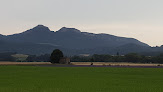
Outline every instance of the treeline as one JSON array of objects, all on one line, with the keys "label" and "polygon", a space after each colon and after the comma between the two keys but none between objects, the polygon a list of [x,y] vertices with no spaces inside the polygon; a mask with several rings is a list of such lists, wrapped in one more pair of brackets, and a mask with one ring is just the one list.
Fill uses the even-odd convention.
[{"label": "treeline", "polygon": [[23,55],[24,54],[19,54],[16,56],[14,56],[18,53],[12,52],[3,52],[5,53],[0,53],[0,61],[6,61],[21,62],[49,62],[50,60],[50,54],[46,54],[38,56],[34,55],[28,55],[27,54],[27,59],[25,56],[24,58],[25,55],[26,56],[25,54],[24,56]]},{"label": "treeline", "polygon": [[[99,54],[95,54],[91,56],[86,57],[82,56],[74,56],[70,57],[72,63],[73,62],[125,62],[140,63],[163,63],[163,53],[159,55],[155,56],[148,56],[142,55],[135,53],[131,53],[124,55],[119,55],[117,52],[117,55]],[[9,61],[24,62],[49,62],[50,60],[50,54],[40,55],[41,56],[32,55],[28,55],[28,57],[23,60],[18,58],[18,57],[16,58],[12,56],[17,53],[0,53],[0,61]]]},{"label": "treeline", "polygon": [[35,56],[37,55],[29,55],[26,60],[26,61],[31,62],[49,62],[50,60],[50,55],[48,54],[44,54],[46,55]]},{"label": "treeline", "polygon": [[17,54],[14,52],[6,52],[4,53],[0,53],[0,61],[15,61],[15,58],[11,56],[14,54]]},{"label": "treeline", "polygon": [[136,53],[128,53],[130,54],[122,55],[110,55],[104,54],[100,55],[96,54],[93,55],[88,57],[76,56],[71,57],[71,62],[125,62],[140,63],[163,63],[163,54],[157,55],[159,56],[148,56],[140,55]]}]

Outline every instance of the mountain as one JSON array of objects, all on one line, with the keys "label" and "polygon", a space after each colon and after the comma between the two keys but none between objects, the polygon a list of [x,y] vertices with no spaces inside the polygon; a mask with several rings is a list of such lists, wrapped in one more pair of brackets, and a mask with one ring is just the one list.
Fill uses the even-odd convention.
[{"label": "mountain", "polygon": [[6,36],[0,35],[0,44],[1,44],[1,40],[7,43],[1,45],[0,46],[0,51],[13,51],[28,54],[37,54],[50,53],[53,49],[57,48],[61,49],[67,54],[73,54],[73,55],[86,53],[91,54],[101,54],[105,53],[110,54],[116,53],[118,51],[123,53],[145,51],[150,50],[146,48],[151,48],[150,46],[133,38],[120,37],[108,34],[97,34],[85,32],[81,32],[80,30],[73,28],[68,28],[64,27],[57,31],[56,32],[52,31],[47,27],[43,25],[39,25],[35,27],[24,32],[17,34],[10,35]]},{"label": "mountain", "polygon": [[49,28],[42,25],[39,25],[35,27],[34,28],[21,33],[7,36],[7,40],[9,41],[16,42],[26,42],[37,43],[48,42],[49,40],[52,41],[54,40],[50,38],[53,37],[52,31],[49,30]]},{"label": "mountain", "polygon": [[4,42],[5,44],[5,36],[0,34],[0,44],[1,46]]},{"label": "mountain", "polygon": [[1,34],[0,35],[0,40],[4,40],[5,36]]},{"label": "mountain", "polygon": [[49,43],[53,44],[55,43],[59,45],[60,46],[65,46],[66,43],[69,49],[70,48],[81,48],[92,48],[92,46],[94,47],[109,46],[114,45],[112,46],[120,45],[118,46],[128,43],[135,43],[144,46],[149,46],[146,44],[142,43],[135,39],[131,38],[116,37],[116,36],[105,34],[97,34],[82,32],[80,32],[80,30],[73,28],[68,28],[64,27],[59,30],[60,31],[54,32],[49,30],[49,28],[42,25],[39,25],[31,29],[19,34],[11,35],[9,36],[10,40],[12,39],[16,41],[28,42],[39,43]]},{"label": "mountain", "polygon": [[122,53],[120,54],[134,53],[138,53],[151,51],[151,47],[142,46],[137,44],[130,43],[128,44],[127,44],[120,46],[114,49],[118,50],[116,51]]},{"label": "mountain", "polygon": [[38,25],[32,29],[26,31],[22,33],[18,34],[11,35],[7,36],[7,38],[9,41],[18,42],[27,42],[41,44],[52,44],[56,46],[60,46],[65,48],[76,49],[96,48],[99,47],[116,47],[130,43],[134,43],[143,46],[148,46],[148,45],[137,40],[132,38],[119,37],[107,34],[96,34],[84,32],[81,32],[80,30],[73,28],[68,28],[64,27],[59,30],[56,32],[50,31],[48,27],[42,25]]}]

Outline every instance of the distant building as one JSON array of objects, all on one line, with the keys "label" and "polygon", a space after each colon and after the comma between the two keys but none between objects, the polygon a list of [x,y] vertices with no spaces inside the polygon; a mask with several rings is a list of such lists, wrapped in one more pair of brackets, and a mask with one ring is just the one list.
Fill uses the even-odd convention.
[{"label": "distant building", "polygon": [[68,58],[64,57],[60,59],[59,63],[62,64],[70,64],[70,58]]},{"label": "distant building", "polygon": [[81,54],[78,56],[83,57],[89,57],[91,55],[89,54]]},{"label": "distant building", "polygon": [[26,61],[26,60],[28,57],[28,55],[22,54],[15,54],[11,56],[13,57],[17,60],[15,61]]}]

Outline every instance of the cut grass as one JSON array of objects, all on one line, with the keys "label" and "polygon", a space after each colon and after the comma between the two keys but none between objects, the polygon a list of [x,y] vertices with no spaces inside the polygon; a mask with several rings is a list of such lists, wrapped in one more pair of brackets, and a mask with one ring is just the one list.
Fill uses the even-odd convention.
[{"label": "cut grass", "polygon": [[26,66],[0,66],[0,92],[162,92],[163,90],[163,68],[120,68],[98,67],[46,67]]}]

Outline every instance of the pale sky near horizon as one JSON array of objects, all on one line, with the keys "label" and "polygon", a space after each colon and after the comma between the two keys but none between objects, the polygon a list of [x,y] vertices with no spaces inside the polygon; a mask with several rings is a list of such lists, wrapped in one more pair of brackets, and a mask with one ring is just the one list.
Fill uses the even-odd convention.
[{"label": "pale sky near horizon", "polygon": [[23,32],[38,25],[38,24],[42,24],[48,27],[53,31],[57,31],[62,27],[71,27],[76,28],[84,32],[101,33],[105,33],[125,37],[130,37],[135,38],[139,40],[152,46],[158,46],[163,45],[163,8],[163,0],[0,0],[0,26],[1,24],[0,30],[0,34],[6,35]]}]

